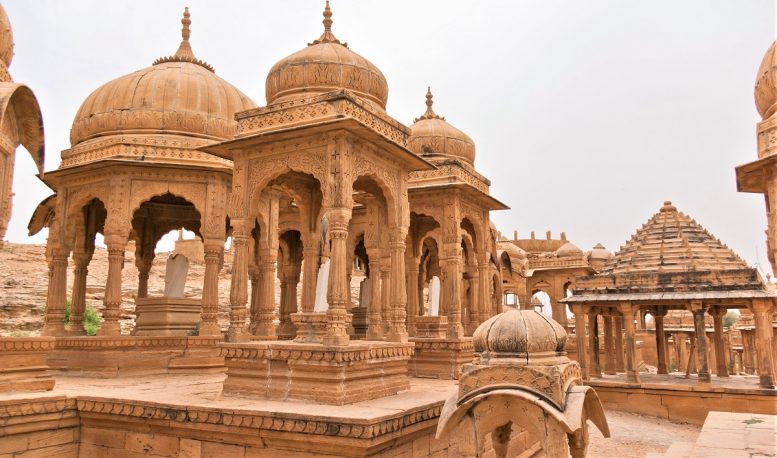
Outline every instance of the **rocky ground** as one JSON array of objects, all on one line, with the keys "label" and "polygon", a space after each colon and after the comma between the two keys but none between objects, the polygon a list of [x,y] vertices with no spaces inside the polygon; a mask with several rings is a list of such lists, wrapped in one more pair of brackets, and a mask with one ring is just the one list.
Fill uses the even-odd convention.
[{"label": "rocky ground", "polygon": [[622,458],[660,456],[675,442],[694,442],[701,431],[701,426],[679,423],[675,423],[665,419],[630,413],[607,410],[606,414],[612,437],[606,440],[593,425],[589,423],[590,443],[587,456],[594,457],[615,457]]}]

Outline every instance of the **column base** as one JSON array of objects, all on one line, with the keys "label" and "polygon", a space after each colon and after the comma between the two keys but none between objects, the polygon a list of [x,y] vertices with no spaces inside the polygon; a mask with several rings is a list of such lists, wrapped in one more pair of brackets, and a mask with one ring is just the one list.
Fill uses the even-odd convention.
[{"label": "column base", "polygon": [[308,400],[331,405],[343,405],[392,395],[410,388],[408,373],[408,362],[413,352],[413,344],[405,344],[361,341],[345,346],[336,346],[278,341],[220,345],[227,369],[227,376],[223,388],[224,395],[240,395],[275,400]]},{"label": "column base", "polygon": [[415,350],[410,363],[410,374],[415,377],[443,379],[458,379],[465,364],[472,363],[474,356],[474,349],[471,336],[460,339],[432,338],[415,337],[409,340],[415,344]]},{"label": "column base", "polygon": [[290,315],[292,321],[296,326],[296,335],[293,342],[306,343],[322,343],[326,332],[326,314],[313,312],[299,312]]},{"label": "column base", "polygon": [[223,336],[220,326],[216,323],[207,323],[201,322],[199,328],[199,336]]},{"label": "column base", "polygon": [[201,314],[201,300],[197,299],[161,296],[161,297],[136,298],[136,324],[133,335],[142,336],[160,335],[181,336],[192,335],[196,333]]}]

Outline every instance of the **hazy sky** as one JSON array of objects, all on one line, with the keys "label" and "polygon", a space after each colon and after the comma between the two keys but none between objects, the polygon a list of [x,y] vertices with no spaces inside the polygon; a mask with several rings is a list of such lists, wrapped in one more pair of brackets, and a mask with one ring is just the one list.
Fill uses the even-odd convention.
[{"label": "hazy sky", "polygon": [[[515,228],[523,238],[533,230],[542,237],[549,228],[555,237],[561,231],[584,250],[601,241],[614,252],[669,198],[752,264],[768,267],[765,250],[765,212],[762,194],[736,193],[734,166],[757,159],[755,125],[759,119],[753,101],[753,86],[760,59],[774,38],[775,0],[529,1],[414,1],[332,0],[335,36],[382,69],[390,85],[388,113],[407,125],[424,111],[424,93],[430,84],[435,96],[435,110],[473,138],[477,145],[476,169],[492,180],[491,194],[513,208],[491,216],[501,231],[509,236]],[[42,107],[46,134],[46,171],[58,168],[61,150],[69,147],[69,129],[77,109],[90,92],[107,81],[150,65],[154,59],[174,53],[180,40],[180,17],[185,5],[192,13],[192,45],[196,56],[212,64],[218,73],[263,106],[265,74],[275,62],[321,35],[323,0],[255,1],[108,1],[16,0],[3,2],[13,26],[16,54],[10,70],[15,79],[32,87]],[[34,177],[34,166],[28,154],[20,147],[14,181],[14,211],[7,238],[15,242],[43,242],[46,237],[27,238],[26,225],[37,203],[51,192]]]}]

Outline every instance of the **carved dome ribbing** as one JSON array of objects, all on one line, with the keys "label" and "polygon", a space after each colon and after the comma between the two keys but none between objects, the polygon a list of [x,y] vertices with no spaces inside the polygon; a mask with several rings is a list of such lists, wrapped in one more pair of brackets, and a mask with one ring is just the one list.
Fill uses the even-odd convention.
[{"label": "carved dome ribbing", "polygon": [[265,93],[268,105],[288,101],[301,97],[345,89],[385,110],[388,94],[388,85],[382,72],[370,61],[349,49],[346,43],[342,43],[331,33],[332,14],[327,0],[323,21],[325,29],[321,37],[303,49],[280,60],[271,68],[266,79]]},{"label": "carved dome ribbing", "polygon": [[775,48],[777,41],[774,41],[766,52],[763,58],[757,73],[754,91],[756,105],[759,113],[764,120],[770,117],[777,111],[777,74],[775,71],[777,68],[777,56],[775,53]]},{"label": "carved dome ribbing", "polygon": [[14,49],[13,34],[10,21],[2,5],[0,5],[0,82],[11,82],[12,80],[7,68],[10,67],[14,54]]},{"label": "carved dome ribbing", "polygon": [[183,21],[183,40],[175,55],[159,59],[151,66],[113,80],[99,87],[86,98],[77,113],[71,129],[70,139],[73,146],[88,139],[115,134],[174,134],[199,138],[222,140],[231,138],[236,132],[235,113],[257,107],[255,103],[231,84],[215,75],[212,67],[194,57],[188,40],[190,19],[187,7]]},{"label": "carved dome ribbing", "polygon": [[474,141],[464,133],[447,122],[444,117],[438,116],[432,109],[433,97],[429,87],[426,97],[427,111],[420,117],[416,119],[411,127],[411,135],[408,140],[408,148],[417,154],[423,156],[437,156],[454,158],[463,160],[470,165],[474,165],[476,150]]},{"label": "carved dome ribbing", "polygon": [[532,310],[510,310],[492,317],[483,323],[474,331],[473,338],[474,350],[478,353],[487,352],[497,357],[504,357],[513,358],[535,353],[564,352],[566,343],[567,334],[563,327],[551,318]]}]

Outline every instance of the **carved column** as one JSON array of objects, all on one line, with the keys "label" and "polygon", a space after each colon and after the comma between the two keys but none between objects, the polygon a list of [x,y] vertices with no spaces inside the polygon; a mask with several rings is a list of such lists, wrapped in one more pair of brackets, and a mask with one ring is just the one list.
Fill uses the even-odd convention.
[{"label": "carved column", "polygon": [[415,321],[420,309],[418,289],[419,266],[420,260],[411,256],[408,260],[407,267],[407,284],[406,288],[407,304],[407,316],[408,334],[411,336],[415,336]]},{"label": "carved column", "polygon": [[691,301],[690,307],[693,314],[696,343],[697,357],[699,365],[698,372],[698,378],[699,382],[704,382],[709,383],[711,380],[708,361],[708,353],[705,323],[704,316],[709,307],[700,301]]},{"label": "carved column", "polygon": [[750,309],[753,311],[755,322],[755,344],[758,361],[757,365],[760,383],[760,387],[772,389],[775,387],[775,366],[773,350],[773,341],[772,318],[774,311],[774,303],[769,299],[753,299]]},{"label": "carved column", "polygon": [[718,377],[729,377],[726,361],[726,355],[724,341],[723,318],[727,312],[727,309],[720,307],[715,307],[710,309],[710,313],[713,318],[714,328],[714,347],[715,351],[716,373]]},{"label": "carved column", "polygon": [[249,267],[249,281],[251,285],[248,316],[250,317],[250,323],[248,328],[251,335],[255,335],[256,324],[258,320],[258,313],[259,315],[258,305],[262,297],[261,288],[262,282],[260,282],[260,275],[257,265]]},{"label": "carved column", "polygon": [[635,313],[640,310],[629,302],[624,302],[619,304],[619,309],[624,317],[624,321],[626,337],[626,357],[625,361],[627,382],[634,383],[640,383],[640,379],[637,366],[636,357],[636,344],[634,319]]},{"label": "carved column", "polygon": [[384,335],[383,330],[384,329],[381,315],[382,309],[381,272],[382,274],[380,259],[380,250],[368,250],[369,265],[370,297],[367,320],[368,326],[366,337],[367,340],[382,340]]},{"label": "carved column", "polygon": [[385,336],[388,331],[391,310],[390,303],[391,268],[390,256],[382,258],[380,265],[381,291],[381,302],[380,300],[381,308],[382,336]]},{"label": "carved column", "polygon": [[[303,274],[302,283],[301,308],[302,312],[311,313],[314,309],[317,277],[319,265],[319,249],[316,242],[308,242],[303,249]],[[312,235],[309,239],[315,239]]]},{"label": "carved column", "polygon": [[467,335],[471,336],[479,325],[480,309],[479,299],[480,295],[478,292],[479,284],[479,279],[477,269],[469,269],[468,278],[466,282],[469,288],[468,300],[469,304],[469,315]]},{"label": "carved column", "polygon": [[654,314],[655,327],[658,365],[657,370],[657,374],[668,374],[667,361],[667,354],[666,337],[664,327],[664,318],[667,312],[663,307],[658,307]]},{"label": "carved column", "polygon": [[605,340],[605,368],[604,373],[610,375],[615,375],[615,362],[614,358],[615,354],[614,350],[613,325],[612,315],[608,312],[603,314],[603,318],[605,330],[604,336]]},{"label": "carved column", "polygon": [[347,282],[347,248],[348,226],[351,214],[349,209],[342,208],[328,210],[329,222],[329,232],[331,239],[331,255],[327,297],[329,307],[326,313],[326,334],[323,341],[325,345],[347,345],[350,340],[348,329],[350,318],[346,308],[350,300],[350,286]]},{"label": "carved column", "polygon": [[298,304],[297,303],[297,286],[299,282],[300,271],[299,266],[292,265],[283,268],[283,280],[281,284],[280,320],[278,334],[284,336],[284,338],[293,338],[296,334],[296,327],[291,320],[291,314],[297,313]]},{"label": "carved column", "polygon": [[602,376],[600,361],[599,335],[598,316],[598,312],[594,307],[588,310],[588,333],[590,349],[589,377],[594,377],[601,378]]},{"label": "carved column", "polygon": [[616,372],[625,372],[623,337],[623,316],[619,312],[614,315],[614,328],[615,350]]},{"label": "carved column", "polygon": [[105,242],[107,246],[108,256],[108,269],[104,300],[103,322],[98,332],[98,336],[116,336],[121,334],[119,319],[121,315],[122,294],[121,289],[121,275],[124,263],[125,249],[127,242],[127,238],[119,235],[105,235]]},{"label": "carved column", "polygon": [[223,239],[206,239],[204,241],[204,255],[205,269],[203,282],[202,299],[201,320],[199,330],[199,336],[221,336],[221,330],[218,324],[219,293],[218,286],[218,279],[221,268],[221,259],[223,255],[224,245]]},{"label": "carved column", "polygon": [[85,331],[83,327],[83,319],[85,311],[86,301],[85,299],[88,270],[88,265],[91,258],[91,254],[83,253],[74,253],[73,256],[74,267],[73,271],[74,275],[73,281],[71,307],[68,333],[72,335],[84,335]]},{"label": "carved column", "polygon": [[230,324],[226,335],[228,342],[239,342],[249,340],[246,328],[246,307],[248,300],[248,275],[249,253],[249,234],[246,227],[246,221],[242,219],[236,219],[232,220],[233,230],[232,237],[233,265],[230,292]]},{"label": "carved column", "polygon": [[586,342],[585,335],[586,323],[585,306],[579,304],[575,304],[570,307],[575,317],[575,333],[576,341],[577,361],[580,366],[582,375],[584,380],[588,380],[589,376],[588,370]]},{"label": "carved column", "polygon": [[489,285],[488,283],[490,279],[489,270],[488,253],[482,254],[478,260],[478,288],[477,301],[479,313],[478,325],[490,318],[492,311],[491,300],[489,292]]},{"label": "carved column", "polygon": [[259,294],[256,309],[256,324],[253,328],[253,334],[263,340],[272,340],[276,339],[275,321],[275,291],[276,265],[277,251],[270,249],[261,249],[261,257],[258,268],[260,285],[258,290]]},{"label": "carved column", "polygon": [[676,354],[677,360],[677,370],[684,372],[688,361],[686,350],[686,341],[687,337],[685,333],[679,332],[673,333],[673,339],[675,343]]},{"label": "carved column", "polygon": [[405,274],[405,242],[407,234],[407,228],[400,227],[392,229],[390,246],[391,264],[391,275],[392,279],[391,286],[390,304],[391,308],[391,319],[386,337],[388,341],[404,343],[408,341],[408,337],[407,330],[405,326],[406,318],[406,308],[407,300]]},{"label": "carved column", "polygon": [[756,350],[755,341],[755,333],[754,329],[749,329],[747,330],[741,330],[742,341],[743,345],[744,367],[744,372],[750,375],[755,374],[755,354]]},{"label": "carved column", "polygon": [[45,313],[44,326],[42,332],[43,336],[60,336],[65,334],[64,321],[67,297],[67,287],[66,283],[67,279],[68,253],[66,250],[59,248],[54,248],[52,259],[49,265],[49,281]]}]

